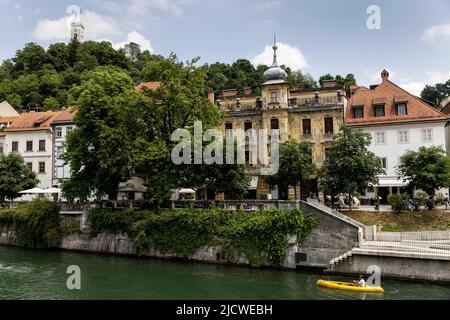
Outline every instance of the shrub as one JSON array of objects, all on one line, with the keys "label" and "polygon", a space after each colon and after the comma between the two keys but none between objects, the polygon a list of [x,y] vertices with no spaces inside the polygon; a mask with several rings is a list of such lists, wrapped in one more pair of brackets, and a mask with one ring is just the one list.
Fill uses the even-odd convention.
[{"label": "shrub", "polygon": [[404,202],[408,197],[408,195],[406,194],[398,195],[400,194],[393,194],[388,196],[388,202],[391,206],[392,209],[394,213],[398,214],[402,212],[402,211],[406,209],[405,206]]},{"label": "shrub", "polygon": [[441,193],[437,193],[435,197],[435,204],[437,205],[441,205],[445,204],[445,196]]},{"label": "shrub", "polygon": [[429,196],[426,191],[420,190],[418,190],[415,192],[414,199],[416,202],[417,200],[419,204],[423,206],[424,205],[426,205],[427,201],[429,197]]}]

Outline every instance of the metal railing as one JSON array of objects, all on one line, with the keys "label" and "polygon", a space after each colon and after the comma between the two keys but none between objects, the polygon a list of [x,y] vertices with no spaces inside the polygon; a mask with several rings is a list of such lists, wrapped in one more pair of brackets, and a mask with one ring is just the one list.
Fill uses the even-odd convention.
[{"label": "metal railing", "polygon": [[415,255],[413,254],[441,257],[446,257],[450,260],[450,230],[442,231],[401,232],[377,232],[375,228],[372,228],[373,231],[372,240],[368,237],[361,248],[363,248],[374,252],[396,254],[404,254]]}]

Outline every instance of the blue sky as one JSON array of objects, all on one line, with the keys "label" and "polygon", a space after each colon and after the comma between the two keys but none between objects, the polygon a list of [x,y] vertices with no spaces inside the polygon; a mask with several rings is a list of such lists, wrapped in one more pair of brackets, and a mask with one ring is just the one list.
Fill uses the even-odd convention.
[{"label": "blue sky", "polygon": [[[317,77],[325,73],[340,74],[354,73],[360,85],[378,84],[380,70],[387,68],[391,74],[391,79],[417,95],[424,85],[448,80],[450,76],[450,0],[327,0],[240,0],[89,0],[45,0],[37,1],[15,0],[0,0],[0,41],[0,61],[10,57],[27,42],[36,42],[44,46],[52,42],[68,40],[67,20],[72,19],[66,8],[73,4],[82,8],[82,20],[86,27],[86,39],[111,41],[117,48],[130,39],[159,54],[166,55],[173,51],[183,60],[201,56],[203,62],[212,63],[218,61],[230,63],[239,58],[247,58],[255,63],[271,64],[270,47],[274,31],[280,43],[279,58],[281,62]],[[371,5],[377,5],[381,11],[381,30],[368,30],[366,22],[369,17],[366,9]]]}]

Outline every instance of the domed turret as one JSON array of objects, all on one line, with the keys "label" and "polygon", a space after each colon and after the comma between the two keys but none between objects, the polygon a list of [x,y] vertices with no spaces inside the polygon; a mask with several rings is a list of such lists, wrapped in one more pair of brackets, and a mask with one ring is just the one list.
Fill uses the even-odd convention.
[{"label": "domed turret", "polygon": [[285,70],[279,66],[277,59],[277,52],[278,48],[276,42],[276,38],[274,38],[274,44],[273,48],[274,52],[273,63],[271,67],[265,72],[264,71],[264,76],[266,80],[267,81],[282,80],[284,81],[287,76],[287,74]]}]

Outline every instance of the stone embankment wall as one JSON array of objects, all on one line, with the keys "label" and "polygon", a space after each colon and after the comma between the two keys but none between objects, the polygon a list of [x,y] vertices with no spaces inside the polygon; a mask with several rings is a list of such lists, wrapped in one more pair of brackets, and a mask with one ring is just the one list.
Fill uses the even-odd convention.
[{"label": "stone embankment wall", "polygon": [[[117,235],[105,234],[93,235],[80,233],[82,234],[77,234],[67,235],[62,238],[59,248],[65,250],[84,252],[121,255],[130,256],[138,256],[137,251],[132,240],[126,235]],[[182,259],[192,261],[208,263],[221,264],[250,265],[249,260],[244,256],[236,257],[228,253],[221,246],[204,246],[193,255],[187,258],[173,254],[163,254],[153,247],[145,252],[141,253],[141,256],[157,258],[172,259]],[[290,245],[286,253],[286,258],[281,268],[296,269],[295,258],[296,246],[292,244],[296,242],[296,237],[288,237]],[[6,245],[15,246],[15,235],[11,232],[4,232],[0,234],[0,245]],[[269,267],[269,263],[263,263],[263,266]]]},{"label": "stone embankment wall", "polygon": [[313,203],[301,202],[300,207],[303,212],[314,216],[318,221],[318,226],[313,230],[311,234],[298,249],[298,252],[302,254],[297,260],[299,266],[327,268],[331,260],[349,251],[358,246],[363,236],[362,231],[362,227],[354,222],[339,216],[328,208],[318,203]]}]

